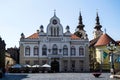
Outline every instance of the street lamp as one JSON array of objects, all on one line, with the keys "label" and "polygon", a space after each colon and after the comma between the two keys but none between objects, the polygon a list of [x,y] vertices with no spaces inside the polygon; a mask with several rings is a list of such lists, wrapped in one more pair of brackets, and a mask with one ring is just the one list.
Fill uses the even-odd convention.
[{"label": "street lamp", "polygon": [[107,48],[110,52],[110,64],[111,62],[110,67],[111,69],[110,70],[111,74],[114,74],[114,62],[113,55],[113,51],[117,50],[116,49],[116,47],[114,43],[110,42],[107,46]]}]

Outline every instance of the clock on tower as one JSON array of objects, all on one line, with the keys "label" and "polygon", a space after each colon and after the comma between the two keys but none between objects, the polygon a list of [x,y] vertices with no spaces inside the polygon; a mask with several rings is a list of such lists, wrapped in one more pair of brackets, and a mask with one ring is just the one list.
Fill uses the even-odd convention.
[{"label": "clock on tower", "polygon": [[54,19],[52,22],[55,26],[57,24],[57,20]]}]

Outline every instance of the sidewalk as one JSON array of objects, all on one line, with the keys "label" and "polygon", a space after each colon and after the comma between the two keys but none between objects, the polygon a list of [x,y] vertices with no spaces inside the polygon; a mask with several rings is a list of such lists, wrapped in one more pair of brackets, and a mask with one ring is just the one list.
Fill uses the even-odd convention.
[{"label": "sidewalk", "polygon": [[110,75],[110,78],[113,78],[120,79],[120,72],[119,70],[116,74],[112,75]]},{"label": "sidewalk", "polygon": [[120,75],[110,75],[110,78],[115,78],[120,79]]}]

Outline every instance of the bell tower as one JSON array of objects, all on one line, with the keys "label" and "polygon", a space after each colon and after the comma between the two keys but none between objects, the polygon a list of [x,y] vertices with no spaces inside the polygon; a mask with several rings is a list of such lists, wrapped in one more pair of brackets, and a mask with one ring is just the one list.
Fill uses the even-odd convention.
[{"label": "bell tower", "polygon": [[76,29],[76,32],[74,34],[80,38],[83,39],[88,39],[86,32],[84,29],[85,26],[82,21],[82,16],[80,11],[79,17],[79,21],[78,25]]},{"label": "bell tower", "polygon": [[94,28],[96,30],[93,31],[94,39],[101,36],[103,33],[102,29],[101,31],[102,26],[100,25],[98,13],[97,11],[96,16],[96,24]]}]

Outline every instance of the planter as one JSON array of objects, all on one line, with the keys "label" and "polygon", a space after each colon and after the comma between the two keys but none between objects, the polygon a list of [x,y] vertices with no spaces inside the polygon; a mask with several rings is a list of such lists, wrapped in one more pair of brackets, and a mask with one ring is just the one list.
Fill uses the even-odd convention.
[{"label": "planter", "polygon": [[93,76],[97,78],[102,74],[100,73],[98,73],[96,72],[91,74],[95,75]]}]

